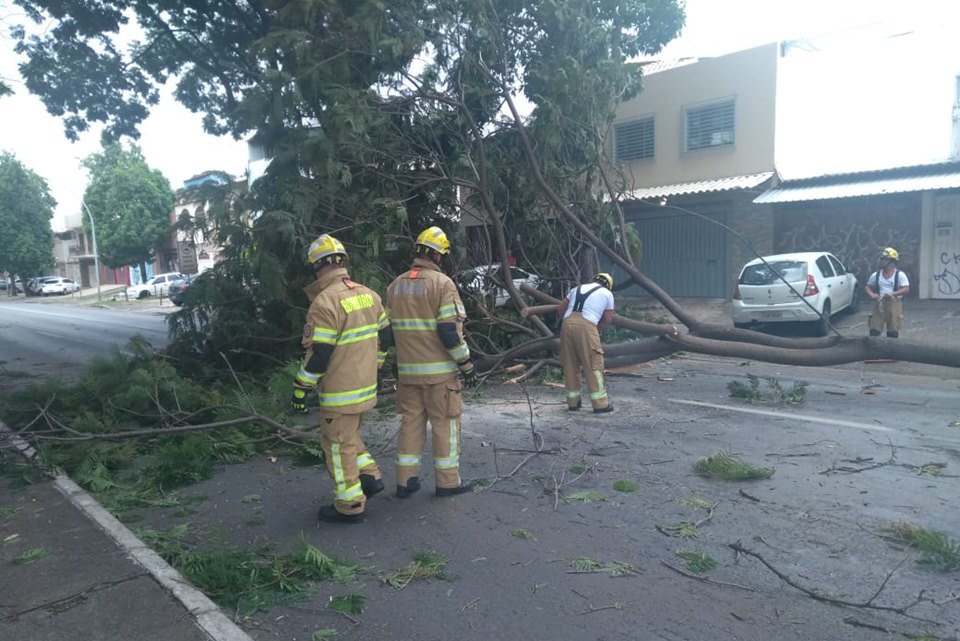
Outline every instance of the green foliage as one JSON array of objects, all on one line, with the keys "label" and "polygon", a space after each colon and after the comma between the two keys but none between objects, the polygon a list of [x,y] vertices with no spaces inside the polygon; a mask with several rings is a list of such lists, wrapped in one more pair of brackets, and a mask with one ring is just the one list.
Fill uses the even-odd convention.
[{"label": "green foliage", "polygon": [[606,573],[613,577],[622,577],[635,576],[640,573],[641,569],[629,563],[613,561],[609,562],[602,562],[591,559],[587,557],[579,557],[571,562],[570,566],[574,568],[574,573]]},{"label": "green foliage", "polygon": [[701,458],[695,462],[694,469],[697,474],[710,478],[718,478],[730,481],[765,479],[771,478],[775,472],[775,468],[758,467],[744,462],[728,450],[722,450],[708,457]]},{"label": "green foliage", "polygon": [[321,580],[348,580],[355,575],[356,565],[333,559],[301,540],[297,551],[293,554],[278,554],[266,545],[241,549],[219,543],[211,550],[198,549],[187,542],[188,526],[180,525],[165,531],[159,531],[149,528],[140,529],[137,534],[191,582],[223,607],[246,615],[261,611],[278,604],[290,604],[304,599],[310,594],[310,582]]},{"label": "green foliage", "polygon": [[167,359],[158,357],[142,339],[134,338],[123,353],[119,350],[94,360],[74,386],[53,379],[3,399],[3,420],[15,427],[33,424],[39,407],[79,434],[116,434],[139,428],[156,431],[155,435],[112,442],[41,442],[40,451],[46,465],[60,468],[117,514],[134,507],[177,506],[192,499],[169,493],[173,489],[210,477],[217,465],[247,461],[256,451],[256,442],[273,433],[271,429],[253,424],[192,432],[165,434],[163,428],[235,419],[256,411],[279,418],[283,411],[269,391],[251,383],[246,394],[211,383],[202,383],[180,376]]},{"label": "green foliage", "polygon": [[676,550],[676,554],[686,561],[687,568],[693,573],[700,574],[710,571],[716,567],[716,560],[707,554],[696,550],[685,548]]},{"label": "green foliage", "polygon": [[43,548],[31,548],[11,560],[14,565],[26,565],[37,561],[48,555],[47,551]]},{"label": "green foliage", "polygon": [[537,541],[536,537],[526,529],[515,529],[510,532],[510,535],[514,537],[523,539]]},{"label": "green foliage", "polygon": [[311,635],[311,641],[326,641],[333,638],[333,637],[337,636],[338,632],[335,628],[324,628],[315,630]]},{"label": "green foliage", "polygon": [[[96,222],[98,252],[101,260],[108,267],[119,268],[129,264],[141,265],[141,278],[147,279],[143,264],[149,261],[171,232],[170,213],[175,203],[175,195],[168,181],[159,170],[150,170],[138,146],[133,146],[128,151],[116,143],[106,145],[101,152],[85,159],[84,164],[90,174],[90,180],[84,195],[87,210]],[[90,232],[89,220],[84,220],[84,230]]]},{"label": "green foliage", "polygon": [[658,527],[659,530],[668,536],[687,540],[700,538],[700,530],[696,523],[689,521],[681,521],[679,522]]},{"label": "green foliage", "polygon": [[0,519],[4,519],[9,517],[15,514],[20,509],[16,507],[0,506]]},{"label": "green foliage", "polygon": [[[191,11],[174,11],[162,0],[145,0],[122,10],[112,3],[78,0],[67,13],[56,0],[31,1],[29,15],[42,29],[15,28],[27,86],[54,113],[63,114],[67,136],[76,137],[92,123],[105,123],[105,138],[133,137],[168,78],[176,78],[176,99],[202,116],[208,132],[252,137],[272,162],[248,194],[224,184],[219,196],[200,189],[189,197],[207,204],[206,237],[224,248],[224,266],[206,279],[212,284],[187,294],[195,319],[173,321],[182,356],[193,353],[196,365],[212,364],[231,338],[238,340],[238,370],[254,369],[253,353],[282,361],[295,351],[306,304],[299,291],[309,277],[303,268],[304,248],[320,233],[333,230],[349,247],[352,277],[380,291],[409,261],[409,241],[422,228],[437,223],[454,232],[462,210],[481,212],[490,202],[504,223],[506,241],[521,237],[520,266],[535,266],[556,294],[577,277],[590,252],[577,233],[546,206],[534,179],[538,172],[603,240],[620,249],[625,242],[640,259],[640,239],[629,229],[624,240],[608,202],[599,197],[602,171],[616,180],[617,169],[608,157],[606,135],[618,104],[641,90],[642,68],[627,61],[656,52],[679,32],[684,14],[679,0],[573,0],[485,3],[354,0],[346,12],[339,3],[193,3]],[[538,158],[528,159],[514,123],[503,117],[503,96],[523,94],[534,107],[524,125]],[[494,242],[478,242],[449,269],[504,260]],[[523,335],[477,325],[503,347],[518,342]],[[120,24],[127,21],[143,38],[129,43],[120,33]],[[466,248],[465,239],[453,237],[458,254]],[[210,338],[191,334],[199,326],[209,329]],[[107,213],[90,204],[95,217]]]},{"label": "green foliage", "polygon": [[563,499],[568,502],[580,502],[589,503],[607,501],[606,497],[594,490],[585,490],[572,493],[564,496]]},{"label": "green foliage", "polygon": [[944,572],[960,569],[960,543],[955,542],[946,534],[940,531],[931,530],[910,522],[900,521],[880,528],[883,531],[892,532],[906,543],[924,553],[921,563],[933,569]]},{"label": "green foliage", "polygon": [[764,403],[801,404],[805,402],[807,394],[808,383],[804,381],[796,381],[789,391],[784,388],[779,380],[773,377],[762,377],[769,387],[769,391],[764,392],[760,388],[761,378],[753,374],[746,374],[748,381],[747,385],[737,380],[729,382],[727,387],[731,398],[740,398],[749,403]]},{"label": "green foliage", "polygon": [[620,492],[635,492],[638,488],[638,484],[635,482],[627,480],[617,480],[612,484],[613,489]]},{"label": "green foliage", "polygon": [[53,264],[53,250],[54,240],[50,225],[56,203],[45,180],[25,166],[11,154],[4,152],[0,154],[0,272],[6,271],[21,276],[24,280],[40,273]]},{"label": "green foliage", "polygon": [[331,596],[329,605],[330,609],[341,614],[361,614],[363,611],[363,607],[366,597],[358,594],[347,594],[349,595]]},{"label": "green foliage", "polygon": [[402,568],[384,575],[381,580],[388,585],[397,589],[402,589],[412,582],[436,578],[447,581],[455,579],[453,575],[447,574],[444,570],[447,560],[443,555],[431,552],[418,552],[413,555],[413,562]]}]

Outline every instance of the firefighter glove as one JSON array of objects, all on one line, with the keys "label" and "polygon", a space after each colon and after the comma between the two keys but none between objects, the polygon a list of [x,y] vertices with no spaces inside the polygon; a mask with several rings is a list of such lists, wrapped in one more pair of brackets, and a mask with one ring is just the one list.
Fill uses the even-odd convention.
[{"label": "firefighter glove", "polygon": [[291,410],[295,413],[304,414],[309,413],[306,404],[306,390],[298,387],[295,387],[291,398],[290,405]]},{"label": "firefighter glove", "polygon": [[469,389],[475,387],[479,384],[479,379],[474,365],[470,359],[459,362],[458,367],[463,378],[464,386]]}]

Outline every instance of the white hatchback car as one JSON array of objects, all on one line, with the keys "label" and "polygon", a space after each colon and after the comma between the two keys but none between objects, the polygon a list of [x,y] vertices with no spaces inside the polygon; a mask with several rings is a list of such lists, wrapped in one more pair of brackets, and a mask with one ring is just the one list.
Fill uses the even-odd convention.
[{"label": "white hatchback car", "polygon": [[136,299],[143,298],[153,295],[166,295],[170,284],[178,280],[186,278],[183,274],[177,273],[165,273],[153,276],[144,283],[133,285],[127,288],[126,293],[127,297]]},{"label": "white hatchback car", "polygon": [[736,327],[745,327],[759,323],[788,322],[815,322],[818,334],[826,335],[830,328],[824,319],[843,310],[858,311],[860,302],[860,289],[855,274],[847,270],[835,256],[826,252],[801,252],[773,255],[751,261],[744,266],[738,279],[731,307],[731,316]]},{"label": "white hatchback car", "polygon": [[[474,267],[457,275],[456,279],[460,286],[468,293],[486,298],[488,306],[492,301],[494,307],[503,307],[511,300],[507,291],[499,286],[500,272],[500,264],[493,264]],[[540,282],[540,277],[520,268],[511,266],[509,269],[514,286],[519,289],[522,284],[528,283],[537,288]]]},{"label": "white hatchback car", "polygon": [[43,296],[57,294],[64,295],[80,291],[80,287],[73,279],[53,277],[44,279],[40,285],[39,293]]}]

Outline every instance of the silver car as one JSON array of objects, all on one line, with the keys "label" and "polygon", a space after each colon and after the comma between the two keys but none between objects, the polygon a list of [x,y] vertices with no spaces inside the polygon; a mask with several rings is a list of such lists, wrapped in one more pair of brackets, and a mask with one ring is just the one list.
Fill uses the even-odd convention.
[{"label": "silver car", "polygon": [[855,311],[859,309],[860,291],[855,274],[846,269],[836,257],[826,252],[802,252],[768,256],[748,262],[743,268],[738,279],[731,307],[731,315],[735,326],[743,328],[759,323],[804,322],[816,322],[817,334],[826,335],[829,329],[826,319],[843,310]]}]

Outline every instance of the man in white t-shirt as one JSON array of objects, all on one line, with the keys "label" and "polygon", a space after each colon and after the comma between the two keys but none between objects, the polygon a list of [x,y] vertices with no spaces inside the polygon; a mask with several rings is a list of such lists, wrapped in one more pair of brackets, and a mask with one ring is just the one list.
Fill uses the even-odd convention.
[{"label": "man in white t-shirt", "polygon": [[609,273],[598,273],[587,283],[572,288],[558,306],[557,314],[563,320],[560,335],[560,355],[564,371],[567,406],[568,410],[574,411],[582,408],[581,393],[581,376],[585,376],[594,413],[604,413],[613,411],[604,382],[604,361],[599,332],[611,324],[614,306],[614,298],[612,293],[613,279]]},{"label": "man in white t-shirt", "polygon": [[875,301],[873,313],[869,317],[868,323],[870,336],[879,336],[886,326],[886,337],[897,338],[902,325],[902,297],[909,292],[910,286],[907,276],[898,269],[899,254],[897,250],[891,247],[885,247],[880,256],[880,269],[869,276],[865,285],[865,290],[868,296]]}]

